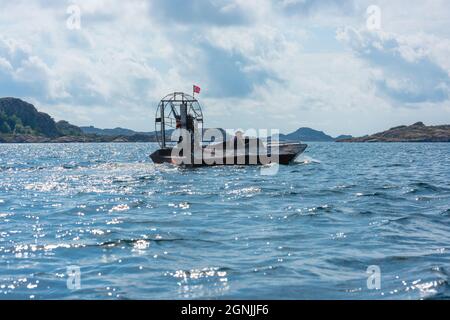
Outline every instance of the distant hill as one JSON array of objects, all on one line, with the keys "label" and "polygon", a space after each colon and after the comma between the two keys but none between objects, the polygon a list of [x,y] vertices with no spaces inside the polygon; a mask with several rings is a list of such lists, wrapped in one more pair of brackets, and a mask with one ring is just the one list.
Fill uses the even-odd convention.
[{"label": "distant hill", "polygon": [[340,140],[347,139],[351,139],[354,137],[351,135],[341,135],[337,137],[336,136],[335,141]]},{"label": "distant hill", "polygon": [[392,128],[386,131],[362,137],[338,140],[338,142],[450,142],[450,125],[432,126],[425,126],[422,122],[418,122],[409,126],[405,126],[405,125]]},{"label": "distant hill", "polygon": [[334,139],[330,136],[321,131],[313,130],[315,129],[307,128],[303,127],[291,133],[287,134],[280,134],[279,137],[280,140],[306,141],[334,141]]},{"label": "distant hill", "polygon": [[303,127],[291,133],[287,134],[280,134],[279,137],[280,140],[285,141],[289,140],[292,141],[318,142],[331,142],[337,139],[347,138],[351,138],[353,136],[346,135],[342,135],[337,138],[333,138],[333,137],[324,133],[324,132],[305,127]]},{"label": "distant hill", "polygon": [[56,127],[58,131],[61,136],[80,136],[84,135],[84,132],[78,127],[69,123],[69,122],[63,120],[56,123]]},{"label": "distant hill", "polygon": [[[157,132],[139,132],[132,130],[118,127],[113,129],[103,129],[97,128],[93,126],[82,126],[80,128],[84,134],[94,134],[102,136],[125,136],[129,137],[134,136],[148,136],[155,137]],[[203,128],[204,132],[210,129],[217,129],[222,133],[222,137],[215,137],[217,141],[229,139],[230,137],[223,128]],[[169,136],[174,130],[169,129],[166,131]]]},{"label": "distant hill", "polygon": [[137,134],[142,135],[148,135],[152,136],[156,133],[152,132],[138,132],[128,129],[118,127],[113,129],[100,129],[93,126],[84,126],[80,127],[80,128],[84,134],[93,134],[105,136],[132,136]]}]

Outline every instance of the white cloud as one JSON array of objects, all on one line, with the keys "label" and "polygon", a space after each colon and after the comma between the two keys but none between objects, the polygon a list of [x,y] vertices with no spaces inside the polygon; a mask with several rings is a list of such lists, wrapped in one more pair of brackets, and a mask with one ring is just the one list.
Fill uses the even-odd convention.
[{"label": "white cloud", "polygon": [[[349,45],[357,57],[361,58],[374,68],[373,79],[380,93],[396,102],[413,104],[427,102],[444,102],[449,99],[450,87],[450,80],[449,71],[446,67],[439,64],[437,57],[450,54],[450,47],[437,47],[428,39],[424,39],[422,34],[411,37],[407,37],[381,31],[356,30],[350,27],[338,32],[338,38]],[[443,53],[441,49],[448,52]]]},{"label": "white cloud", "polygon": [[[126,1],[105,0],[75,1],[81,8],[81,30],[67,30],[66,25],[66,8],[72,1],[0,1],[0,95],[15,95],[35,103],[37,107],[60,119],[66,119],[80,125],[92,124],[105,127],[123,126],[141,130],[153,130],[153,114],[158,100],[168,92],[178,90],[190,92],[193,82],[202,87],[202,101],[208,126],[241,127],[277,127],[284,131],[293,130],[300,126],[310,126],[334,134],[346,133],[363,134],[414,119],[432,123],[449,122],[448,84],[449,58],[449,36],[450,24],[445,1],[356,1],[312,0],[290,1],[263,0],[207,1]],[[365,24],[367,6],[373,2],[382,8],[382,33],[371,34],[361,29]],[[341,43],[334,38],[336,28],[350,26],[340,36]],[[425,7],[436,22],[429,21],[423,14]]]}]

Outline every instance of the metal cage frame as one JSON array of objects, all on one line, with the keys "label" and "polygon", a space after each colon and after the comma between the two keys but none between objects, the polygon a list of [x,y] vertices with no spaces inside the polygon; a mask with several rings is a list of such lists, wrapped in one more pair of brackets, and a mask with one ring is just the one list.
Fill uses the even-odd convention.
[{"label": "metal cage frame", "polygon": [[201,130],[203,130],[203,113],[199,102],[194,96],[181,92],[174,92],[167,95],[162,99],[160,101],[157,108],[155,118],[155,130],[157,142],[161,148],[166,148],[168,142],[167,139],[167,127],[176,131],[176,123],[179,116],[177,113],[181,104],[186,104],[188,108],[188,113],[196,122],[201,124]]}]

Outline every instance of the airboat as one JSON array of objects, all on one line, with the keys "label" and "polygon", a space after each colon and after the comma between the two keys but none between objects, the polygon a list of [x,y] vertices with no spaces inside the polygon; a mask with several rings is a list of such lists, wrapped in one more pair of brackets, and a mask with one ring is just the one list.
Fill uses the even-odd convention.
[{"label": "airboat", "polygon": [[235,136],[230,138],[223,129],[204,129],[203,124],[203,113],[199,102],[194,96],[181,92],[174,92],[164,97],[158,104],[155,119],[155,128],[156,138],[160,148],[149,156],[155,164],[170,163],[178,165],[195,166],[230,165],[264,165],[272,163],[285,164],[291,164],[308,146],[298,142],[286,142],[282,143],[273,139],[265,139],[243,136],[242,132],[236,132]]}]

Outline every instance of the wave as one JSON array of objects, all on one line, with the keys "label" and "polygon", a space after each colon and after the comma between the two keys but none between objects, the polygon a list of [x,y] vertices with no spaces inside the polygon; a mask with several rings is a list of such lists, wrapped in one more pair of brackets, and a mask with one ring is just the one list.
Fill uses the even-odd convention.
[{"label": "wave", "polygon": [[362,192],[356,193],[356,197],[369,197],[380,198],[388,200],[405,200],[403,199],[405,198],[392,195],[385,192],[382,192],[377,191],[373,192]]},{"label": "wave", "polygon": [[320,164],[321,162],[321,161],[305,155],[302,155],[298,157],[294,160],[294,163],[299,164],[305,164],[303,165],[312,164]]},{"label": "wave", "polygon": [[393,163],[389,164],[389,163],[387,164],[376,164],[371,167],[376,168],[394,168],[407,167],[410,165],[406,163]]},{"label": "wave", "polygon": [[216,245],[221,243],[217,241],[201,239],[187,238],[177,238],[161,239],[142,238],[138,239],[122,239],[112,240],[100,243],[101,244],[89,245],[92,246],[106,247],[110,248],[122,245],[135,247],[141,243],[145,242],[158,244],[175,242],[199,242],[211,244],[215,244]]},{"label": "wave", "polygon": [[290,207],[291,206],[285,208],[286,211],[294,211],[293,213],[286,215],[286,218],[300,217],[303,216],[314,216],[323,213],[340,212],[340,210],[336,209],[331,205],[325,204],[326,205],[314,206],[316,207],[302,208],[297,208],[297,209]]},{"label": "wave", "polygon": [[[107,248],[117,247],[123,245],[135,248],[136,249],[144,249],[150,246],[150,243],[159,244],[165,243],[188,242],[205,243],[215,245],[221,245],[222,243],[217,241],[191,238],[172,238],[166,239],[144,238],[140,238],[136,239],[120,239],[107,241],[99,243],[58,243],[36,244],[17,244],[9,248],[3,248],[4,253],[12,252],[16,254],[26,253],[30,252],[35,253],[41,251],[50,252],[59,249],[74,249],[98,247]],[[93,230],[95,234],[99,235],[96,230]]]},{"label": "wave", "polygon": [[411,193],[412,194],[424,191],[431,191],[435,192],[444,191],[449,191],[449,189],[444,187],[434,185],[429,183],[423,182],[418,182],[410,184],[409,183],[409,187],[413,188],[407,193]]}]

